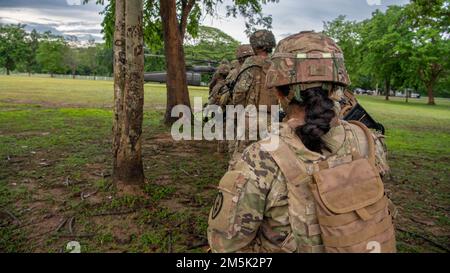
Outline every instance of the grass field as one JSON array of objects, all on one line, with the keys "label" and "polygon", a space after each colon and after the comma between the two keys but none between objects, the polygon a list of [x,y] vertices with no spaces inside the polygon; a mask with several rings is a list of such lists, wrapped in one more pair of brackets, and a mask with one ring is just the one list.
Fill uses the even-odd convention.
[{"label": "grass field", "polygon": [[[200,142],[185,142],[175,143],[170,139],[169,129],[161,125],[165,99],[165,87],[161,85],[145,85],[144,156],[146,176],[145,196],[119,196],[110,183],[111,164],[110,149],[112,90],[112,82],[14,77],[0,76],[0,252],[62,252],[69,241],[80,241],[83,252],[200,252],[205,250],[207,215],[215,195],[214,189],[226,169],[227,158],[215,153],[216,143]],[[399,99],[392,99],[389,103],[378,97],[359,97],[363,106],[386,127],[392,174],[386,183],[394,201],[400,210],[397,225],[398,248],[402,252],[448,252],[450,247],[450,167],[450,101],[437,99],[438,107],[427,106],[424,100],[414,100],[408,104]],[[191,96],[207,96],[206,88],[190,88]]]}]

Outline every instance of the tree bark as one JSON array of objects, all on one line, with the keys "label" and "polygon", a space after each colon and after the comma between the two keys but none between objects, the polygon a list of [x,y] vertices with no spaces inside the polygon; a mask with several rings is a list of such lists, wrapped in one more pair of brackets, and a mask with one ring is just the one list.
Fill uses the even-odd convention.
[{"label": "tree bark", "polygon": [[434,90],[434,82],[430,82],[426,84],[427,91],[428,97],[428,105],[436,105],[434,95],[433,88]]},{"label": "tree bark", "polygon": [[187,83],[184,51],[183,44],[183,35],[177,17],[176,0],[160,0],[160,10],[163,28],[165,52],[166,60],[167,80],[166,84],[167,88],[167,103],[165,116],[164,120],[165,124],[170,125],[179,118],[172,118],[171,113],[174,106],[181,105],[185,105],[191,108]]},{"label": "tree bark", "polygon": [[187,27],[189,14],[190,14],[195,4],[195,0],[182,0],[182,12],[179,27],[180,25],[180,28],[181,40],[184,41],[186,31]]},{"label": "tree bark", "polygon": [[9,75],[10,75],[10,71],[7,67],[6,69],[6,74]]},{"label": "tree bark", "polygon": [[385,80],[385,100],[389,101],[390,93],[391,89],[390,91],[391,88],[390,77],[387,77]]},{"label": "tree bark", "polygon": [[142,20],[143,4],[142,0],[135,0],[131,1],[121,0],[116,0],[116,16],[114,40],[114,97],[115,101],[114,108],[113,139],[113,181],[119,185],[141,185],[144,181],[143,165],[141,155],[142,151],[141,142],[143,115],[144,90],[143,73],[144,62],[143,47],[143,39]]}]

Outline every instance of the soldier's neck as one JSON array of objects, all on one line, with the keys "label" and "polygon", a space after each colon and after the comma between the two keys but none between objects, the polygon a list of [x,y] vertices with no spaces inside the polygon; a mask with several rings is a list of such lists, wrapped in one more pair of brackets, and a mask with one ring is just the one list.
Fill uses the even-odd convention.
[{"label": "soldier's neck", "polygon": [[289,106],[287,122],[289,126],[293,129],[297,129],[296,128],[305,124],[305,118],[306,114],[305,112],[305,108],[297,105],[292,105],[290,108]]}]

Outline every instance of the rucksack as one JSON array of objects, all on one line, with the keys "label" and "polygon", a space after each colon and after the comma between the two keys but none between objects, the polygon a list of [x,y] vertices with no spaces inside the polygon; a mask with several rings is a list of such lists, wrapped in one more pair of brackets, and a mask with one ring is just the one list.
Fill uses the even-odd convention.
[{"label": "rucksack", "polygon": [[[266,76],[269,69],[271,65],[270,61],[268,59],[258,58],[258,56],[254,56],[249,58],[242,68],[237,78],[236,83],[242,74],[249,69],[257,67],[259,71],[255,78],[255,88],[256,86],[255,93],[256,91],[255,98],[256,106],[258,109],[262,106],[267,106],[267,110],[270,112],[272,105],[279,105],[278,100],[274,91],[274,90],[268,88],[266,84]],[[247,94],[247,101],[249,97],[254,94]]]},{"label": "rucksack", "polygon": [[[343,122],[346,133],[346,139],[356,140],[348,136],[355,133],[351,125],[356,126],[362,129],[368,142],[369,151],[367,155],[362,155],[358,150],[353,148],[343,156],[336,157],[332,160],[328,158],[318,162],[303,162],[281,138],[278,149],[269,153],[280,168],[287,180],[290,223],[296,243],[298,252],[355,253],[391,253],[396,252],[395,230],[390,209],[392,203],[385,194],[382,180],[375,164],[375,143],[371,131],[363,124],[353,121],[349,123]],[[354,143],[350,147],[359,147]]]}]

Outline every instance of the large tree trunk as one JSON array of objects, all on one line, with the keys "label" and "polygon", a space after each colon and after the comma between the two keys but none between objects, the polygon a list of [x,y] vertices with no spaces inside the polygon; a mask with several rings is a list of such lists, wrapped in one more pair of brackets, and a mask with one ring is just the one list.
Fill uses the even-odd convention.
[{"label": "large tree trunk", "polygon": [[427,78],[427,73],[425,73],[424,69],[419,69],[419,78],[421,79],[425,86],[427,90],[428,100],[428,104],[431,105],[436,105],[434,95],[434,91],[433,93],[434,86],[438,80],[443,70],[443,68],[440,64],[434,63],[430,65],[430,68],[429,75]]},{"label": "large tree trunk", "polygon": [[390,78],[391,77],[387,77],[385,80],[385,100],[389,101],[391,85]]},{"label": "large tree trunk", "polygon": [[167,74],[167,103],[165,116],[164,120],[165,124],[170,125],[179,118],[171,118],[172,108],[178,105],[185,105],[189,107],[191,106],[188,91],[185,64],[185,59],[183,45],[183,34],[180,29],[177,16],[176,1],[174,0],[160,0],[160,9],[163,27]]},{"label": "large tree trunk", "polygon": [[428,97],[428,105],[436,105],[434,95],[433,88],[434,90],[434,83],[432,82],[430,82],[426,84],[427,91]]},{"label": "large tree trunk", "polygon": [[6,68],[6,74],[9,75],[10,75],[10,71],[9,68]]},{"label": "large tree trunk", "polygon": [[143,116],[143,67],[144,63],[143,46],[142,16],[143,4],[142,0],[135,0],[131,1],[121,0],[116,0],[116,16],[114,40],[114,96],[115,102],[114,106],[113,145],[114,160],[113,165],[113,181],[119,185],[138,185],[144,182],[143,164],[141,154],[141,140]]}]

